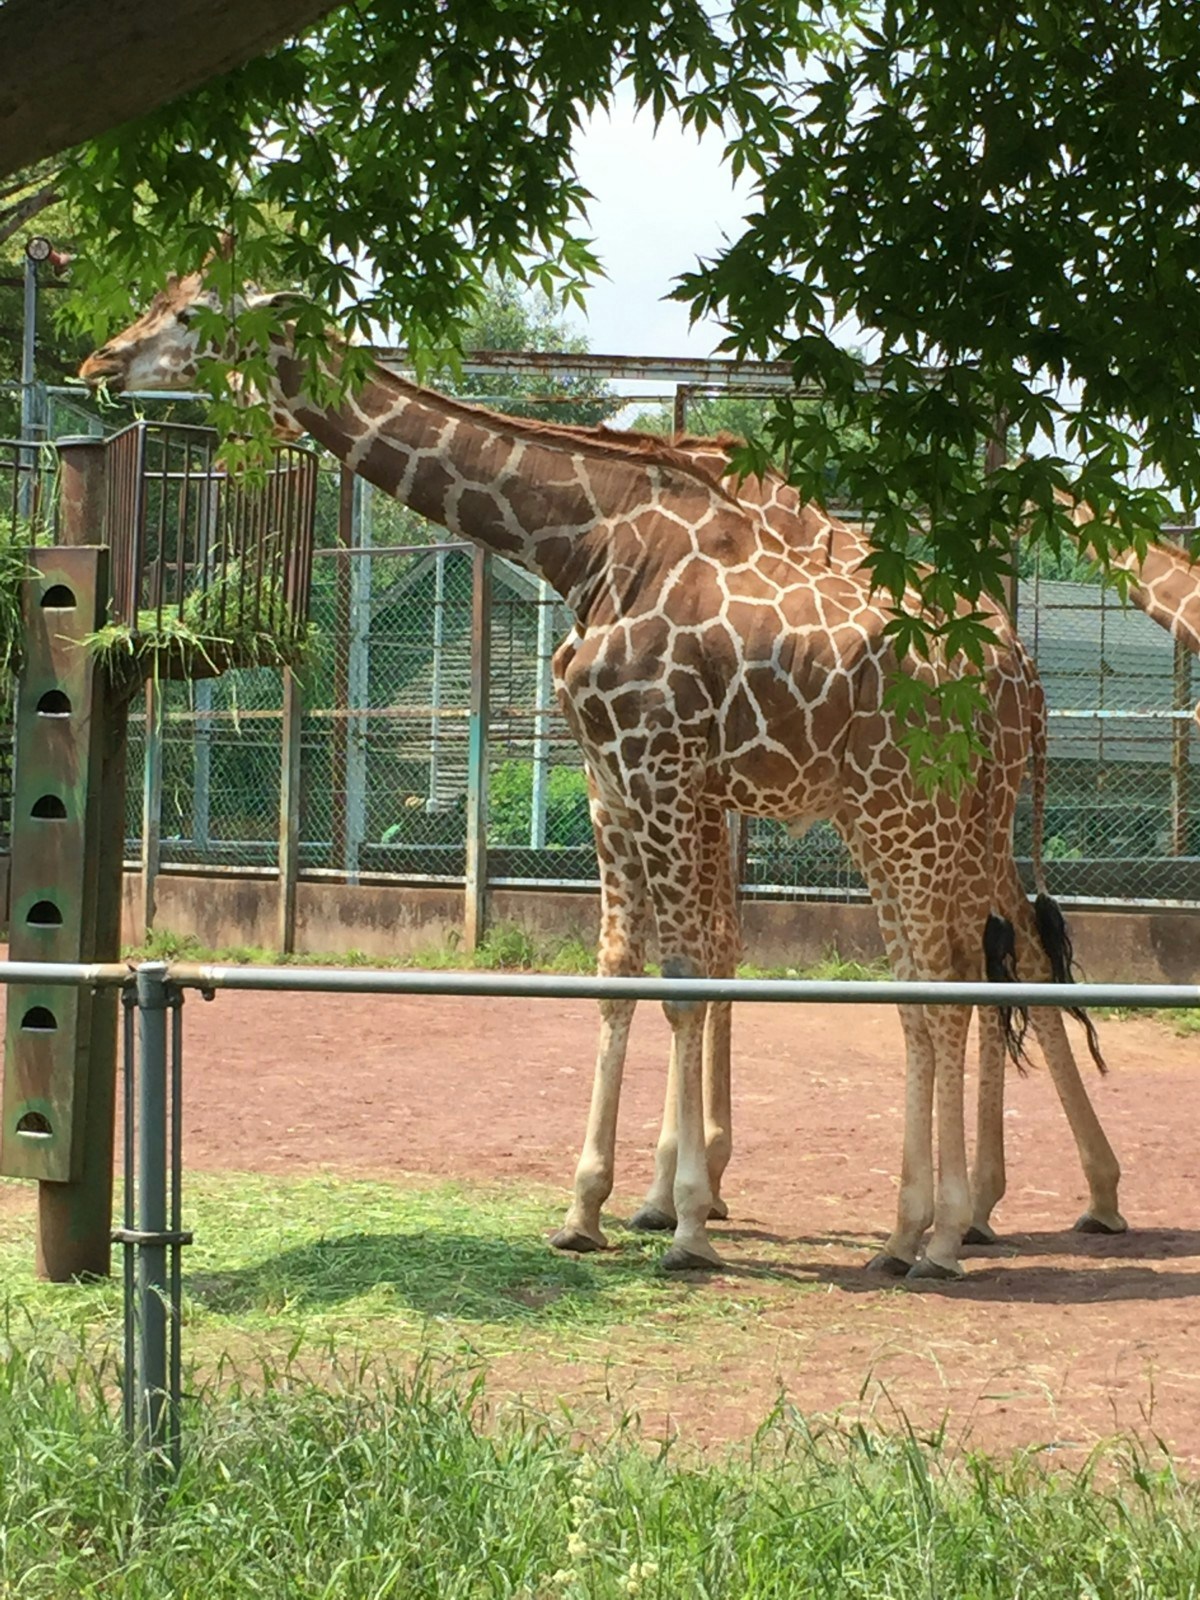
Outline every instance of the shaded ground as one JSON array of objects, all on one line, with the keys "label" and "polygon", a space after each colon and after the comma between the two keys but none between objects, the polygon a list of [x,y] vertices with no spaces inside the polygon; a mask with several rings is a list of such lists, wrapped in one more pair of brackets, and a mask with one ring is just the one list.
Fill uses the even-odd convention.
[{"label": "shaded ground", "polygon": [[[1010,1191],[998,1215],[1005,1243],[972,1256],[968,1281],[950,1289],[881,1287],[860,1266],[891,1220],[900,1143],[901,1033],[891,1008],[759,1006],[742,1008],[735,1021],[735,1155],[726,1186],[732,1221],[716,1230],[731,1270],[697,1282],[696,1293],[725,1300],[729,1313],[687,1354],[646,1327],[560,1366],[539,1356],[503,1358],[496,1378],[550,1406],[555,1396],[639,1412],[650,1428],[665,1427],[698,1444],[745,1438],[782,1391],[804,1411],[904,1413],[915,1426],[989,1449],[1036,1443],[1073,1454],[1117,1430],[1164,1438],[1184,1461],[1200,1463],[1200,1196],[1197,1192],[1200,1045],[1148,1020],[1104,1025],[1111,1076],[1090,1081],[1096,1104],[1125,1169],[1121,1203],[1133,1230],[1120,1240],[1083,1238],[1068,1231],[1085,1198],[1072,1143],[1044,1072],[1011,1082],[1007,1117]],[[284,1172],[315,1168],[395,1179],[406,1173],[560,1185],[565,1200],[586,1110],[596,1019],[589,1003],[222,994],[211,1006],[189,996],[186,1013],[186,1160],[194,1169]],[[659,1009],[644,1006],[636,1023],[626,1082],[613,1219],[629,1215],[648,1180],[668,1038]]]}]

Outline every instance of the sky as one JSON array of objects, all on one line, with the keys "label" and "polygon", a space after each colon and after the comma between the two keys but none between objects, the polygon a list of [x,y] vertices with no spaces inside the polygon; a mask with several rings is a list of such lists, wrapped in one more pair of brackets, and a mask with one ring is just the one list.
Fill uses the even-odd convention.
[{"label": "sky", "polygon": [[735,188],[728,170],[720,165],[721,138],[710,135],[702,139],[667,119],[655,131],[650,115],[635,115],[629,97],[618,100],[611,115],[596,116],[583,126],[576,144],[578,178],[594,197],[589,207],[590,230],[607,275],[588,290],[588,318],[570,314],[594,353],[636,355],[711,355],[722,334],[719,325],[709,321],[690,328],[686,306],[665,300],[677,275],[693,267],[698,257],[715,254],[725,237],[737,237],[752,202],[748,183]]}]

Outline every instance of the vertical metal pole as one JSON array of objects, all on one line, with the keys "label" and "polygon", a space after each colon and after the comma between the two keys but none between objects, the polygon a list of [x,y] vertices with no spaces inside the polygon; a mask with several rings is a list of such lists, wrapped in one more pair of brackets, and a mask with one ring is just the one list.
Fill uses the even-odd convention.
[{"label": "vertical metal pole", "polygon": [[545,579],[539,582],[538,603],[537,661],[532,762],[531,820],[530,847],[539,850],[546,846],[546,834],[549,766],[549,720],[552,710],[552,658],[554,646],[554,617],[555,593]]},{"label": "vertical metal pole", "polygon": [[[34,438],[36,413],[35,369],[37,304],[38,292],[37,263],[26,254],[24,261],[24,287],[21,388],[20,439],[27,440]],[[20,477],[19,509],[22,519],[29,520],[33,509],[37,454],[35,450],[21,451],[21,464],[24,469]]]},{"label": "vertical metal pole", "polygon": [[[1188,855],[1191,786],[1190,741],[1193,716],[1188,714],[1175,717],[1172,722],[1170,830],[1169,852],[1175,856]],[[1174,661],[1172,705],[1175,711],[1191,712],[1194,702],[1192,692],[1191,652],[1177,639],[1173,645]]]},{"label": "vertical metal pole", "polygon": [[492,577],[493,558],[487,551],[475,549],[473,564],[472,624],[464,917],[464,948],[467,953],[475,952],[483,936],[486,923],[488,763],[488,728],[490,717],[489,685],[491,658]]},{"label": "vertical metal pole", "polygon": [[299,868],[300,815],[302,791],[302,735],[303,707],[300,687],[292,668],[285,668],[283,674],[283,698],[279,849],[279,895],[277,911],[277,945],[282,954],[291,954],[295,947],[296,890]]},{"label": "vertical metal pole", "polygon": [[167,1154],[167,1048],[168,970],[165,963],[143,963],[136,973],[139,1046],[137,1113],[137,1227],[139,1235],[136,1290],[138,1346],[136,1369],[136,1432],[146,1453],[158,1452],[164,1443],[163,1415],[168,1392],[167,1353],[168,1276],[166,1235],[168,1223]]},{"label": "vertical metal pole", "polygon": [[136,1127],[135,1094],[136,1067],[135,1038],[137,1011],[137,995],[135,986],[129,985],[122,989],[123,1109],[123,1273],[124,1347],[123,1408],[126,1437],[132,1442],[135,1438],[137,1422],[135,1379],[137,1367],[137,1328],[135,1280],[136,1248],[133,1239],[135,1224],[135,1133]]},{"label": "vertical metal pole", "polygon": [[440,799],[440,775],[442,720],[440,713],[442,703],[444,670],[447,550],[438,548],[435,558],[435,575],[432,650],[430,756],[427,809],[436,810]]},{"label": "vertical metal pole", "polygon": [[196,682],[194,688],[193,781],[192,842],[199,850],[206,850],[210,842],[211,822],[211,780],[213,683],[211,679],[203,679]]},{"label": "vertical metal pole", "polygon": [[[367,768],[367,718],[361,715],[369,706],[369,638],[371,618],[371,556],[367,554],[352,560],[350,576],[350,621],[347,669],[346,811],[345,870],[349,883],[358,883],[359,853],[365,835]],[[356,477],[354,548],[367,551],[372,543],[372,485]]]},{"label": "vertical metal pole", "polygon": [[678,383],[675,394],[673,416],[673,430],[676,437],[687,432],[687,416],[690,391],[689,386]]},{"label": "vertical metal pole", "polygon": [[[331,779],[332,794],[331,867],[341,867],[345,861],[347,837],[347,756],[348,740],[349,652],[351,590],[350,557],[338,557],[335,562],[335,593],[332,744]],[[351,548],[354,540],[355,476],[343,466],[340,478],[338,522],[338,544],[343,549]]]},{"label": "vertical metal pole", "polygon": [[156,920],[156,884],[161,858],[161,824],[164,712],[165,687],[154,675],[147,681],[145,691],[145,721],[141,868],[142,872],[143,924],[145,937],[150,934]]},{"label": "vertical metal pole", "polygon": [[180,1421],[182,1356],[181,1351],[182,1292],[181,1253],[183,1244],[191,1242],[191,1236],[182,1231],[182,1137],[183,991],[175,987],[168,996],[171,1015],[169,1160],[170,1190],[168,1225],[170,1236],[170,1330],[168,1448],[172,1466],[178,1473],[181,1453]]}]

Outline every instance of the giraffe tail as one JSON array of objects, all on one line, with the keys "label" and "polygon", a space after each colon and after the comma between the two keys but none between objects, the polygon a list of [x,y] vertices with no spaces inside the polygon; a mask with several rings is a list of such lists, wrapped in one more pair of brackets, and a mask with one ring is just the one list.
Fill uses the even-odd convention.
[{"label": "giraffe tail", "polygon": [[[1043,856],[1044,825],[1047,778],[1047,717],[1044,691],[1039,681],[1034,684],[1031,721],[1032,787],[1032,862],[1035,888],[1034,915],[1039,939],[1050,963],[1053,983],[1069,984],[1074,981],[1077,969],[1072,942],[1061,908],[1049,894],[1046,883]],[[1084,1027],[1090,1056],[1102,1074],[1108,1071],[1094,1024],[1084,1007],[1066,1005],[1065,1010]]]},{"label": "giraffe tail", "polygon": [[[985,976],[990,983],[1015,983],[1018,979],[1015,932],[1012,920],[992,910],[986,921],[983,942]],[[997,1007],[1007,1054],[1023,1075],[1030,1063],[1024,1044],[1029,1023],[1028,1008],[1020,1005]]]},{"label": "giraffe tail", "polygon": [[[992,905],[985,923],[983,939],[984,971],[987,982],[1014,983],[1018,980],[1015,928],[1012,919],[1001,907],[997,892],[997,864],[1006,845],[1002,835],[1009,820],[1000,815],[995,802],[994,767],[996,756],[994,751],[984,759],[979,784],[984,820],[985,873],[992,894]],[[1016,1005],[996,1007],[1007,1054],[1023,1075],[1030,1062],[1024,1045],[1029,1023],[1028,1007]]]}]

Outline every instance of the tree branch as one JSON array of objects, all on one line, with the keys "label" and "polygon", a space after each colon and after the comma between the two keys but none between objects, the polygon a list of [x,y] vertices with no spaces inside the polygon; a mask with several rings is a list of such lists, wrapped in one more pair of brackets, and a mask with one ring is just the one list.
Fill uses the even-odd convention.
[{"label": "tree branch", "polygon": [[4,243],[27,222],[33,217],[59,199],[59,193],[53,182],[19,201],[6,210],[0,212],[0,244]]},{"label": "tree branch", "polygon": [[336,6],[337,0],[176,0],[169,6],[158,0],[5,0],[0,6],[0,177],[84,141],[154,109],[263,53],[301,32]]}]

